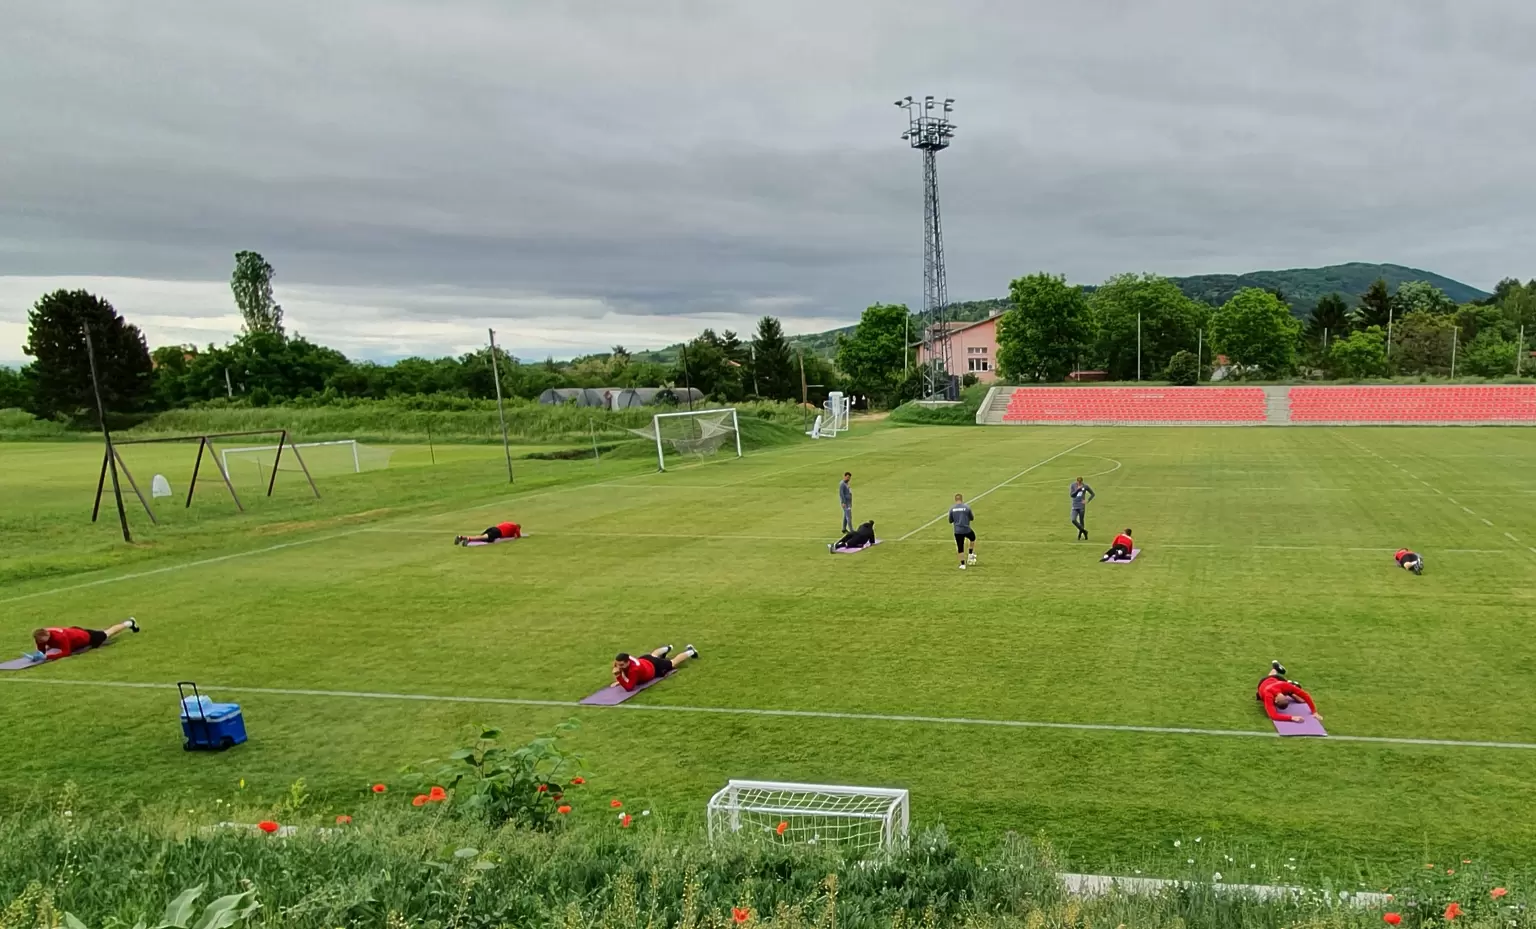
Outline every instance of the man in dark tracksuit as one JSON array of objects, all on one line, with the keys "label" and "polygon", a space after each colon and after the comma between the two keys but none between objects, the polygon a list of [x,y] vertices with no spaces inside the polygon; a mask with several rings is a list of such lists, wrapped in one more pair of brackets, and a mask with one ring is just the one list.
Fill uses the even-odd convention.
[{"label": "man in dark tracksuit", "polygon": [[852,512],[853,495],[850,487],[851,473],[845,472],[838,488],[840,503],[843,515],[842,532],[847,533],[853,531],[854,527]]},{"label": "man in dark tracksuit", "polygon": [[964,570],[967,566],[966,543],[970,543],[969,563],[975,565],[977,561],[974,549],[976,537],[970,525],[971,521],[974,517],[972,511],[963,501],[963,495],[956,493],[954,505],[949,510],[948,519],[952,523],[959,557],[959,569]]},{"label": "man in dark tracksuit", "polygon": [[1089,537],[1085,527],[1085,511],[1086,503],[1094,498],[1096,493],[1085,483],[1080,475],[1069,488],[1069,492],[1071,499],[1071,520],[1077,531],[1077,539],[1086,541]]}]

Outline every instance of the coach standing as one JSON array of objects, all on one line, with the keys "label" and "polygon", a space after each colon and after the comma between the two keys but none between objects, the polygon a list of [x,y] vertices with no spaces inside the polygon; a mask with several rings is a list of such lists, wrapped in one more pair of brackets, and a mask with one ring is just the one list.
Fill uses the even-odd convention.
[{"label": "coach standing", "polygon": [[1094,498],[1096,493],[1085,483],[1080,475],[1072,484],[1069,489],[1071,500],[1071,514],[1072,522],[1077,530],[1077,539],[1086,541],[1088,534],[1085,525],[1085,513],[1086,503]]},{"label": "coach standing", "polygon": [[842,532],[851,532],[854,528],[852,513],[853,496],[850,484],[851,478],[851,472],[845,472],[838,488],[839,498],[843,516],[842,521]]}]

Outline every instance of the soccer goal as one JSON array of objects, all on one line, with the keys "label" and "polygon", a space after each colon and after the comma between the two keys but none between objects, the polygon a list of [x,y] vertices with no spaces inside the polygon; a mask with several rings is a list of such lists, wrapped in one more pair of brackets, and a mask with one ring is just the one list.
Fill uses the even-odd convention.
[{"label": "soccer goal", "polygon": [[909,793],[902,789],[741,780],[733,780],[710,798],[707,810],[709,837],[713,840],[729,834],[743,833],[776,842],[803,844],[829,844],[861,852],[893,851],[906,843],[909,826]]},{"label": "soccer goal", "polygon": [[650,427],[628,431],[655,441],[658,458],[658,470],[666,471],[668,446],[675,455],[684,454],[700,457],[716,454],[728,441],[734,440],[735,457],[742,457],[742,452],[737,412],[734,408],[654,414]]},{"label": "soccer goal", "polygon": [[[392,450],[369,446],[348,439],[322,442],[290,443],[288,449],[302,449],[303,460],[311,473],[323,476],[362,472],[388,468]],[[220,449],[221,461],[232,482],[242,484],[268,481],[274,466],[283,471],[298,470],[301,466],[292,455],[279,455],[278,444]]]}]

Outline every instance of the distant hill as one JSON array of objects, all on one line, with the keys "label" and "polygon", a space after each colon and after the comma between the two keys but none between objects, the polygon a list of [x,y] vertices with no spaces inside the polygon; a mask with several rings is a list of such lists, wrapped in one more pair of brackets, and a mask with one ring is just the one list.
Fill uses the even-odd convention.
[{"label": "distant hill", "polygon": [[[1257,271],[1240,274],[1214,274],[1171,278],[1187,296],[1214,306],[1224,303],[1242,288],[1253,287],[1279,291],[1291,307],[1293,314],[1304,319],[1323,296],[1336,291],[1352,302],[1361,295],[1380,277],[1393,289],[1409,281],[1426,281],[1437,287],[1459,304],[1489,298],[1490,294],[1455,280],[1431,272],[1393,264],[1352,263],[1319,268]],[[950,305],[950,318],[968,321],[984,319],[992,312],[1005,310],[1010,306],[1006,297],[974,301],[957,302]],[[790,336],[791,341],[819,354],[829,354],[834,351],[838,334],[851,334],[853,326],[813,334]],[[1086,290],[1093,290],[1095,285],[1085,285]]]}]

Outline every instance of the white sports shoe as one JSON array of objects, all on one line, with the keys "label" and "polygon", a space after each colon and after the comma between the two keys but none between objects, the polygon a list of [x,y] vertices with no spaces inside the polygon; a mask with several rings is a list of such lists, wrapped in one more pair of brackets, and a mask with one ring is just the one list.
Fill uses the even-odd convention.
[{"label": "white sports shoe", "polygon": [[964,570],[966,569],[966,565],[963,561],[958,566],[960,570]]},{"label": "white sports shoe", "polygon": [[969,556],[968,561],[969,564],[973,565],[977,564],[977,556],[972,552]]}]

